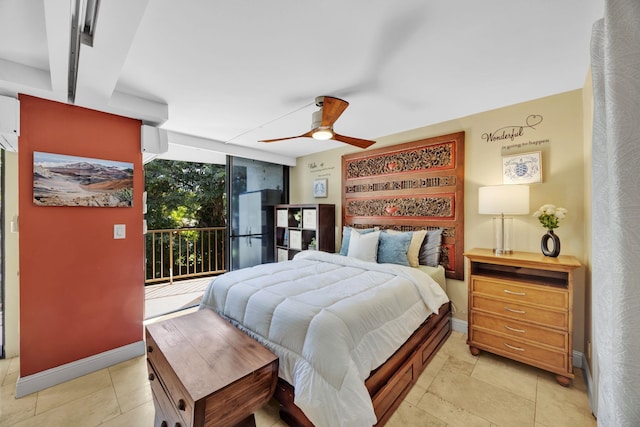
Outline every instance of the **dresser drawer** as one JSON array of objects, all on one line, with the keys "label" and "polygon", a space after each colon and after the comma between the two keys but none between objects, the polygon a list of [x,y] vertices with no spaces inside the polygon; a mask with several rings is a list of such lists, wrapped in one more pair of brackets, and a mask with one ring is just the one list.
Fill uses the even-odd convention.
[{"label": "dresser drawer", "polygon": [[526,285],[520,285],[515,282],[479,276],[472,279],[472,292],[493,296],[519,303],[528,303],[546,306],[551,308],[564,309],[568,306],[568,292],[563,290],[546,286]]},{"label": "dresser drawer", "polygon": [[376,408],[376,415],[378,419],[387,412],[394,402],[393,398],[401,394],[409,387],[411,387],[416,378],[416,366],[412,363],[408,363],[407,365],[401,368],[402,374],[397,378],[391,380],[383,387],[384,393],[377,393],[373,400],[374,408]]},{"label": "dresser drawer", "polygon": [[154,403],[156,407],[155,425],[160,426],[164,425],[172,427],[176,426],[187,427],[191,426],[185,423],[181,416],[177,412],[171,400],[167,394],[156,371],[147,359],[147,364],[151,388],[154,399]]},{"label": "dresser drawer", "polygon": [[570,372],[567,367],[567,352],[554,351],[515,339],[501,336],[471,328],[471,335],[470,340],[479,347],[492,352],[499,354],[536,366],[556,372]]},{"label": "dresser drawer", "polygon": [[471,314],[471,321],[474,328],[482,329],[513,337],[517,339],[521,339],[539,343],[554,347],[561,351],[568,351],[568,333],[535,326],[530,324],[473,311]]},{"label": "dresser drawer", "polygon": [[473,293],[471,299],[472,305],[471,310],[479,310],[521,321],[531,322],[539,325],[546,326],[567,331],[568,315],[567,311],[555,311],[547,310],[536,307],[510,302],[495,299],[474,294]]},{"label": "dresser drawer", "polygon": [[182,419],[183,424],[190,427],[193,423],[194,403],[187,393],[179,379],[161,351],[158,351],[158,347],[150,333],[146,335],[147,348],[147,357],[167,392],[168,396]]}]

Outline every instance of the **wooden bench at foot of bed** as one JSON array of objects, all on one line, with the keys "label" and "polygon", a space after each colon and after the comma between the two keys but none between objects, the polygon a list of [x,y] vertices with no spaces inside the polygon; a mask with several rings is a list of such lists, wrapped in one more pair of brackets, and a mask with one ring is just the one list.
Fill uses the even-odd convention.
[{"label": "wooden bench at foot of bed", "polygon": [[[450,303],[445,303],[440,309],[438,314],[431,315],[396,352],[382,365],[372,373],[365,383],[373,402],[374,410],[378,420],[377,426],[383,426],[400,404],[429,362],[451,333],[451,318]],[[291,426],[299,427],[314,427],[301,410],[294,403],[294,387],[279,377],[274,396],[281,404],[280,415],[281,419]]]},{"label": "wooden bench at foot of bed", "polygon": [[256,427],[253,413],[269,400],[275,387],[279,360],[275,355],[211,310],[206,309],[146,325],[147,365],[155,409],[155,427],[208,427],[217,426]]}]

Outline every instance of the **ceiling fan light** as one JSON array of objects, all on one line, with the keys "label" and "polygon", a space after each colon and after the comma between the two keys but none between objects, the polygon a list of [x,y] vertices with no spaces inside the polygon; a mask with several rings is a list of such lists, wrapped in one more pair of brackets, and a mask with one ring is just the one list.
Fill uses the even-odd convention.
[{"label": "ceiling fan light", "polygon": [[333,132],[329,129],[317,129],[312,133],[312,137],[315,139],[320,140],[327,140],[332,138],[333,136]]}]

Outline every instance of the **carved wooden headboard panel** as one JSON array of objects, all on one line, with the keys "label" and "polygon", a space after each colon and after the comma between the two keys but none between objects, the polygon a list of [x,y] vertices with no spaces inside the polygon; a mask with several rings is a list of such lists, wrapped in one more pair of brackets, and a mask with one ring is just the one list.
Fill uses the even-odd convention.
[{"label": "carved wooden headboard panel", "polygon": [[445,268],[447,277],[464,280],[463,252],[464,246],[464,132],[450,134],[342,156],[342,224],[360,228],[375,226],[405,231],[444,228],[441,251],[441,263]]}]

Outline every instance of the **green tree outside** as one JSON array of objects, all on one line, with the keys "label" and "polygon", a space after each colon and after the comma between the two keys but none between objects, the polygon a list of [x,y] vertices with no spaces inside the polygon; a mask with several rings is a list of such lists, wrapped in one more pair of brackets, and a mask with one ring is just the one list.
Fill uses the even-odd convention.
[{"label": "green tree outside", "polygon": [[164,160],[154,160],[145,165],[145,188],[147,192],[147,226],[149,230],[195,227],[210,227],[225,226],[225,166],[223,165]]},{"label": "green tree outside", "polygon": [[[207,164],[164,160],[155,160],[145,165],[145,188],[147,192],[147,209],[146,218],[148,230],[185,229],[179,233],[164,233],[155,236],[147,235],[146,242],[146,279],[155,279],[170,276],[169,267],[175,276],[192,273],[197,270],[203,271],[204,266],[224,266],[224,239],[212,236],[218,232],[208,232],[189,231],[193,228],[224,227],[226,214],[225,185],[226,172],[224,165]],[[169,250],[170,242],[174,249],[172,256]]]}]

